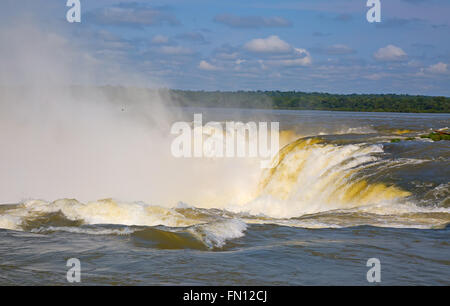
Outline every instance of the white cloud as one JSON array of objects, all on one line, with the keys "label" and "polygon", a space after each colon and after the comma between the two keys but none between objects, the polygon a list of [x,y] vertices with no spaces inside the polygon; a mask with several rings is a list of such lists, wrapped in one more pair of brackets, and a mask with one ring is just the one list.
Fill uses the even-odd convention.
[{"label": "white cloud", "polygon": [[238,58],[239,54],[236,52],[229,53],[223,52],[221,52],[216,55],[217,59],[218,58],[226,60],[233,60]]},{"label": "white cloud", "polygon": [[262,53],[269,54],[270,56],[269,60],[265,61],[267,64],[277,66],[306,66],[312,64],[312,59],[310,54],[307,50],[300,48],[295,48],[286,42],[280,39],[278,36],[273,35],[266,38],[262,38],[254,39],[245,44],[244,47],[247,50],[256,53]]},{"label": "white cloud", "polygon": [[161,53],[168,55],[188,55],[193,54],[193,51],[191,49],[179,46],[164,46],[159,49]]},{"label": "white cloud", "polygon": [[448,68],[448,64],[441,62],[438,63],[425,68],[421,68],[415,75],[415,76],[422,77],[432,77],[433,75],[440,74],[446,74],[449,72]]},{"label": "white cloud", "polygon": [[439,62],[439,63],[432,65],[427,68],[426,69],[427,72],[437,74],[444,74],[448,72],[448,65],[442,62]]},{"label": "white cloud", "polygon": [[218,70],[218,67],[215,66],[211,64],[206,61],[203,60],[200,62],[198,67],[203,70],[212,71]]},{"label": "white cloud", "polygon": [[284,66],[306,66],[311,64],[311,62],[310,58],[304,57],[306,58],[289,59],[285,60],[281,60],[279,63]]},{"label": "white cloud", "polygon": [[339,55],[350,54],[355,53],[355,50],[348,46],[343,44],[335,44],[325,49],[325,52],[330,55]]},{"label": "white cloud", "polygon": [[157,35],[153,37],[152,42],[158,44],[164,44],[168,43],[169,40],[168,37],[161,35]]},{"label": "white cloud", "polygon": [[312,64],[312,58],[310,54],[307,50],[299,48],[295,48],[292,53],[288,56],[284,56],[282,59],[278,58],[274,58],[263,61],[262,60],[258,61],[260,63],[262,70],[267,68],[266,64],[270,66],[284,66],[288,67],[303,66],[308,66]]},{"label": "white cloud", "polygon": [[380,80],[382,79],[390,76],[390,74],[384,73],[375,73],[368,75],[364,76],[364,78],[375,81]]},{"label": "white cloud", "polygon": [[260,38],[254,39],[248,42],[244,46],[244,48],[249,51],[257,53],[286,53],[291,51],[292,47],[286,42],[282,40],[276,35],[273,35],[266,38]]},{"label": "white cloud", "polygon": [[407,65],[407,66],[415,68],[421,67],[422,65],[423,64],[419,61],[415,60],[412,60],[408,62]]},{"label": "white cloud", "polygon": [[387,47],[381,48],[374,53],[374,58],[379,61],[397,61],[404,60],[407,56],[406,52],[405,52],[400,48],[396,46],[392,45],[388,45]]},{"label": "white cloud", "polygon": [[299,48],[294,48],[294,53],[295,57],[290,59],[286,59],[279,61],[280,64],[284,66],[307,66],[311,64],[312,63],[312,59],[309,52],[307,50]]}]

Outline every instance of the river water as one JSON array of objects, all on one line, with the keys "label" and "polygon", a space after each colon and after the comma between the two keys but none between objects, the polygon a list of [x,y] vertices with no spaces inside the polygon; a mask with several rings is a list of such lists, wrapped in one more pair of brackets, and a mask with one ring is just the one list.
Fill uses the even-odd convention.
[{"label": "river water", "polygon": [[[449,114],[411,114],[310,111],[208,109],[186,108],[180,116],[188,121],[196,113],[202,112],[204,121],[280,121],[282,148],[275,168],[262,170],[251,161],[235,161],[240,166],[215,166],[222,161],[196,161],[194,169],[200,173],[208,173],[207,179],[197,184],[186,182],[189,187],[184,190],[173,175],[173,187],[167,191],[167,180],[152,182],[153,186],[171,195],[171,201],[144,199],[105,199],[55,198],[43,200],[38,196],[28,195],[28,199],[13,203],[9,201],[0,207],[0,284],[30,284],[39,285],[66,284],[67,259],[78,258],[81,263],[81,284],[101,285],[366,285],[367,260],[374,257],[381,261],[381,285],[450,285],[450,201],[449,197],[450,159],[450,145],[448,141],[435,142],[419,136],[433,129],[448,127],[450,120]],[[198,179],[192,171],[192,182]]]}]

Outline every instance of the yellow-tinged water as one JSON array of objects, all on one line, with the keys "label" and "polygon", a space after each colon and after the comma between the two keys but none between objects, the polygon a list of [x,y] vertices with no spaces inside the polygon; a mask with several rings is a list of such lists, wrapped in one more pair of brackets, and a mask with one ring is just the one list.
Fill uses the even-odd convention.
[{"label": "yellow-tinged water", "polygon": [[[274,168],[261,171],[258,162],[244,160],[216,161],[184,161],[190,168],[180,161],[178,171],[191,174],[180,179],[175,172],[150,172],[156,179],[142,188],[160,189],[176,201],[149,200],[136,201],[111,198],[88,201],[78,199],[40,200],[25,200],[15,204],[0,205],[0,284],[15,284],[23,281],[29,284],[65,284],[65,258],[79,257],[86,270],[83,280],[86,284],[214,284],[218,285],[279,284],[363,284],[365,279],[365,259],[379,256],[389,269],[383,281],[387,284],[448,284],[449,266],[449,226],[450,221],[448,164],[450,150],[446,142],[435,143],[420,138],[391,143],[393,137],[402,139],[397,130],[408,131],[408,138],[420,135],[430,123],[445,125],[446,117],[419,114],[411,120],[413,126],[396,126],[396,119],[411,115],[394,114],[386,120],[372,115],[319,112],[279,117],[282,122],[293,121],[279,133],[281,148]],[[117,185],[117,189],[134,188],[126,183]],[[361,126],[344,126],[350,119]],[[311,116],[315,120],[303,125],[298,122],[309,121]],[[168,175],[172,184],[166,184]],[[297,125],[306,129],[303,133]]]}]

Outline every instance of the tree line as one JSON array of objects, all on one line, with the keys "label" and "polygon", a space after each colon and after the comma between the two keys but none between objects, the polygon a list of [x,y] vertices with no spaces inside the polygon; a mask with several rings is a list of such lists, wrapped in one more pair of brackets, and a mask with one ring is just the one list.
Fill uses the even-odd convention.
[{"label": "tree line", "polygon": [[442,113],[450,113],[450,98],[442,96],[432,96],[389,94],[348,94],[310,93],[294,91],[237,91],[233,92],[221,91],[200,91],[178,90],[171,90],[171,96],[179,104],[183,106],[216,107],[224,107],[278,109],[311,110],[352,111],[379,112]]}]

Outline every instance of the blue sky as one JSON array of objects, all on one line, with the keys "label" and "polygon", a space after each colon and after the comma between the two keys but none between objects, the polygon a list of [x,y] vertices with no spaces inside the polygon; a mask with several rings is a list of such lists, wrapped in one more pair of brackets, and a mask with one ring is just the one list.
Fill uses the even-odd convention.
[{"label": "blue sky", "polygon": [[[381,0],[382,23],[369,23],[366,19],[366,0],[298,0],[218,1],[186,0],[144,1],[82,0],[82,24],[69,24],[65,19],[67,8],[64,0],[2,0],[0,14],[2,28],[12,27],[26,19],[32,19],[48,33],[55,33],[68,38],[71,43],[82,48],[91,58],[113,63],[120,70],[132,71],[149,80],[157,80],[169,88],[215,90],[282,90],[315,91],[337,93],[401,93],[450,96],[450,0]],[[109,83],[108,80],[95,79],[100,83]]]}]

